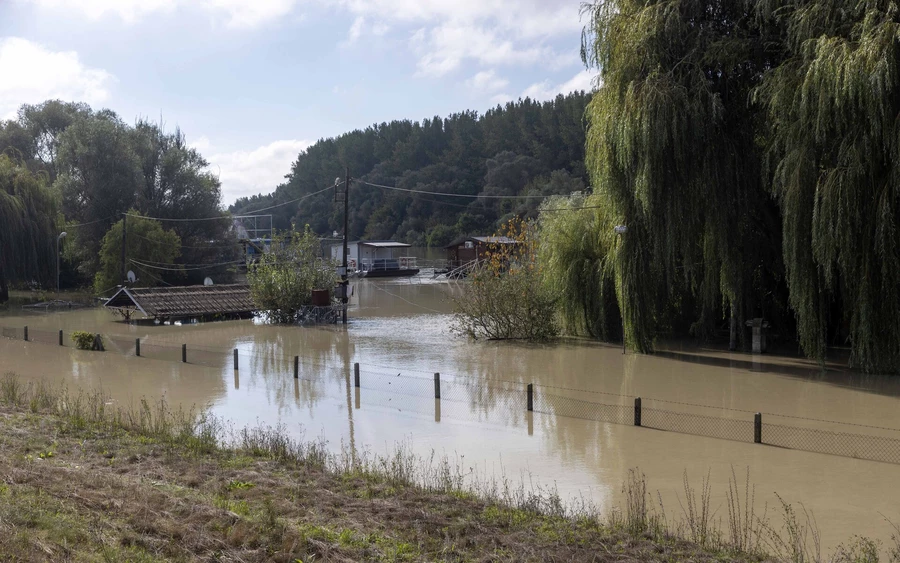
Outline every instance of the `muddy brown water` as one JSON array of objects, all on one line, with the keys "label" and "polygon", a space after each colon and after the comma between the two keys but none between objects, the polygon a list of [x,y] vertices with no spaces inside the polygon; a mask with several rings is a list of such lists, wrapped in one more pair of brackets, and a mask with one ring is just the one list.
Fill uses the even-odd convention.
[{"label": "muddy brown water", "polygon": [[[659,492],[669,517],[680,517],[684,503],[683,475],[696,487],[709,475],[716,518],[726,519],[725,492],[733,469],[741,480],[748,467],[756,490],[756,511],[762,513],[766,505],[773,524],[778,526],[778,497],[813,514],[827,549],[859,533],[889,543],[893,529],[884,517],[900,522],[900,465],[661,431],[525,411],[525,385],[533,382],[541,392],[578,399],[631,406],[634,396],[642,396],[645,406],[716,417],[749,419],[758,411],[777,423],[900,438],[900,405],[900,379],[847,373],[833,366],[825,373],[802,358],[749,355],[670,345],[657,356],[623,355],[620,347],[584,341],[567,341],[551,345],[475,342],[453,335],[450,296],[465,284],[435,282],[427,278],[355,282],[350,326],[279,327],[248,320],[178,325],[125,324],[101,308],[39,314],[14,307],[0,314],[0,326],[29,326],[30,331],[87,330],[116,336],[108,353],[84,352],[52,345],[0,338],[0,370],[79,388],[101,387],[119,403],[163,397],[177,404],[204,406],[238,424],[282,424],[293,434],[324,438],[335,451],[345,444],[383,454],[401,443],[420,455],[447,454],[466,470],[558,488],[563,497],[585,496],[606,511],[622,504],[621,486],[630,468],[638,467],[647,477],[650,491]],[[443,401],[433,399],[433,373],[441,372]],[[361,390],[352,388],[352,363],[361,363]],[[141,337],[145,357],[137,358],[126,346]],[[189,359],[206,365],[180,363],[181,343],[188,344]],[[300,356],[301,379],[293,380],[292,356]],[[240,349],[240,370],[233,372],[231,349]],[[805,419],[818,419],[866,426],[846,426]],[[803,418],[781,418],[769,413]]]}]

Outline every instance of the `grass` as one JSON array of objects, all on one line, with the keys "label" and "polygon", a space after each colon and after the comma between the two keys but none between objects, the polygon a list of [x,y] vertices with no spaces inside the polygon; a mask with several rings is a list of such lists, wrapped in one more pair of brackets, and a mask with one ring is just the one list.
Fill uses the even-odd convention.
[{"label": "grass", "polygon": [[[565,504],[553,490],[543,490],[506,480],[480,479],[458,461],[434,456],[421,460],[401,446],[390,457],[344,449],[337,455],[328,454],[322,442],[290,439],[284,428],[263,426],[235,429],[215,417],[142,401],[129,408],[111,406],[100,393],[70,392],[40,384],[26,384],[10,373],[0,380],[0,561],[281,561],[285,562],[342,561],[821,561],[813,519],[783,503],[785,528],[776,530],[755,513],[749,475],[742,486],[735,476],[727,498],[727,525],[719,527],[709,508],[708,481],[697,492],[686,481],[681,517],[668,517],[660,501],[652,499],[642,474],[633,470],[624,485],[625,507],[602,516],[586,501]],[[834,562],[878,561],[880,546],[864,538],[854,538],[831,556]],[[884,554],[897,562],[900,546]]]}]

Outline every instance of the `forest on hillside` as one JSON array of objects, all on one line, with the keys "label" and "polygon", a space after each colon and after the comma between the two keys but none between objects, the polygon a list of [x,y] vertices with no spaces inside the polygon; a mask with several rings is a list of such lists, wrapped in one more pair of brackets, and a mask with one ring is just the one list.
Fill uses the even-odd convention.
[{"label": "forest on hillside", "polygon": [[[343,230],[343,207],[335,202],[333,189],[310,196],[334,184],[337,177],[343,179],[346,167],[353,178],[350,195],[350,238],[396,239],[415,245],[443,246],[459,235],[492,234],[500,222],[514,216],[534,216],[541,199],[528,196],[568,194],[586,189],[584,111],[591,94],[578,91],[543,103],[528,98],[496,107],[482,114],[471,111],[416,121],[405,120],[379,124],[319,141],[298,156],[284,182],[271,194],[239,199],[230,209],[234,214],[248,214],[303,197],[300,202],[262,212],[272,214],[276,229],[308,226],[321,235]],[[473,197],[438,196],[433,192]]]}]

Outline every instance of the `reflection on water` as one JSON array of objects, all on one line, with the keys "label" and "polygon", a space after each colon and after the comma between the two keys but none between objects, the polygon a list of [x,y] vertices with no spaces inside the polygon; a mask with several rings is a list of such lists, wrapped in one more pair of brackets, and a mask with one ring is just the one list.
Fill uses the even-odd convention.
[{"label": "reflection on water", "polygon": [[[899,429],[900,380],[846,373],[835,366],[824,372],[803,359],[768,356],[760,358],[670,343],[656,356],[623,355],[619,346],[575,340],[549,345],[473,342],[451,335],[453,293],[465,290],[465,284],[416,278],[400,280],[368,280],[355,283],[350,326],[283,327],[240,321],[172,326],[127,325],[99,308],[44,314],[13,310],[0,317],[2,326],[29,326],[32,331],[85,330],[112,335],[110,353],[95,353],[0,338],[0,369],[73,386],[102,387],[118,401],[163,397],[187,405],[204,405],[240,424],[283,424],[292,431],[325,438],[336,450],[343,443],[382,452],[401,440],[426,456],[431,450],[459,455],[466,465],[515,478],[526,472],[535,482],[557,486],[564,495],[583,493],[604,508],[621,501],[619,488],[630,467],[640,467],[668,506],[678,508],[684,470],[695,483],[710,472],[715,503],[722,503],[732,466],[740,473],[749,466],[759,505],[776,506],[775,491],[789,502],[802,502],[814,513],[828,546],[857,533],[888,540],[891,528],[878,513],[898,518],[900,466],[525,411],[525,386],[530,383],[561,398],[546,397],[552,411],[566,399],[632,405],[634,396],[644,397],[644,406],[740,419],[757,411]],[[433,374],[440,372],[442,400],[433,398]],[[820,422],[787,418],[790,424],[824,427]],[[360,363],[361,388],[353,384],[353,363]],[[134,357],[133,339],[140,337],[143,357]],[[232,349],[239,349],[239,370],[233,370]],[[181,363],[181,344],[187,344],[189,364]],[[293,356],[299,356],[299,379],[293,377]],[[869,432],[898,436],[885,430],[865,429]]]}]

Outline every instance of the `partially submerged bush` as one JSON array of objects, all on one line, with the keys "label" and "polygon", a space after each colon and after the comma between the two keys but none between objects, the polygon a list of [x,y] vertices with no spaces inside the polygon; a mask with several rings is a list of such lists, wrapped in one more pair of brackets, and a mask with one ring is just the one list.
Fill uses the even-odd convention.
[{"label": "partially submerged bush", "polygon": [[474,338],[499,339],[548,340],[558,335],[554,300],[542,280],[542,269],[536,261],[536,245],[533,226],[519,219],[514,219],[509,222],[489,247],[483,261],[473,272],[471,279],[460,296],[454,299],[456,308],[453,331]]},{"label": "partially submerged bush", "polygon": [[72,339],[78,349],[83,350],[90,350],[103,351],[104,349],[101,335],[83,331],[74,331],[71,336]]},{"label": "partially submerged bush", "polygon": [[292,323],[298,321],[304,309],[311,306],[313,290],[323,289],[332,290],[338,280],[334,263],[330,260],[322,257],[319,239],[307,226],[303,233],[281,233],[273,236],[269,251],[262,255],[259,260],[248,269],[248,280],[253,301],[260,311],[266,313],[274,321],[280,323]]}]

